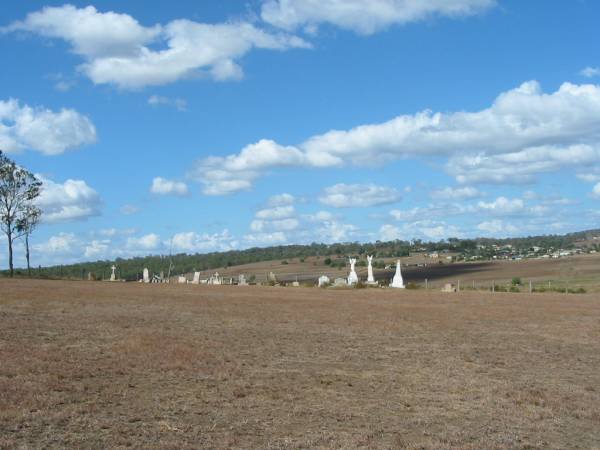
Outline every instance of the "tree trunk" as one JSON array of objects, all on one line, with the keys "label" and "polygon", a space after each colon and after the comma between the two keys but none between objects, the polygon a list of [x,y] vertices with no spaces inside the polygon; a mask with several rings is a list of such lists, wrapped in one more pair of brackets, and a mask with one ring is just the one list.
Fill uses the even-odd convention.
[{"label": "tree trunk", "polygon": [[27,267],[28,273],[28,277],[31,278],[30,258],[29,244],[29,240],[28,239],[29,235],[27,232],[25,235],[26,253]]},{"label": "tree trunk", "polygon": [[12,233],[9,227],[9,231],[7,234],[8,239],[9,259],[9,271],[11,279],[14,275],[13,258],[13,250],[12,243],[13,245],[12,238]]}]

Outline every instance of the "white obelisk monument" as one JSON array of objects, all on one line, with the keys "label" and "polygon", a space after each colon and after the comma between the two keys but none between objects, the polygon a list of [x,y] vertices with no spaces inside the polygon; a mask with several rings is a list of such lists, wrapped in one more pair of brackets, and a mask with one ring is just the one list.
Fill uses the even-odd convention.
[{"label": "white obelisk monument", "polygon": [[353,285],[357,283],[358,283],[358,277],[355,271],[355,265],[357,261],[355,258],[350,258],[349,261],[351,266],[351,270],[347,281],[348,285]]},{"label": "white obelisk monument", "polygon": [[390,287],[404,289],[405,287],[404,283],[403,282],[403,278],[401,272],[401,262],[402,261],[398,260],[396,266],[396,271]]}]

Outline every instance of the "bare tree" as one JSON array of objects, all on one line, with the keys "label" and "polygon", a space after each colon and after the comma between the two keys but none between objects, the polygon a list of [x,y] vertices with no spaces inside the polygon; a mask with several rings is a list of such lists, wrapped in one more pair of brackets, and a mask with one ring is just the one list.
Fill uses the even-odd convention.
[{"label": "bare tree", "polygon": [[31,278],[30,258],[29,237],[40,221],[41,215],[41,210],[32,203],[26,206],[21,217],[17,221],[17,228],[18,233],[24,236],[26,251],[26,256],[28,275]]},{"label": "bare tree", "polygon": [[42,183],[30,172],[18,165],[7,157],[0,150],[0,229],[6,234],[8,242],[9,264],[10,276],[14,276],[13,253],[13,244],[16,239],[24,235],[24,231],[19,231],[19,224],[23,222],[29,209],[32,205],[34,200],[40,195]]}]

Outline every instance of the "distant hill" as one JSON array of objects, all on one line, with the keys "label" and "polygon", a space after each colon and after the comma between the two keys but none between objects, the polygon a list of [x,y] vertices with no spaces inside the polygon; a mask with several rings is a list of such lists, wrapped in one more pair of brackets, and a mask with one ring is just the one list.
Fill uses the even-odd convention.
[{"label": "distant hill", "polygon": [[[531,236],[518,238],[496,239],[489,238],[467,239],[451,238],[437,242],[411,241],[396,241],[368,243],[346,243],[275,246],[271,247],[201,254],[152,255],[127,259],[106,260],[40,268],[35,270],[35,275],[47,278],[86,278],[89,272],[99,279],[104,279],[110,277],[110,268],[114,263],[118,268],[118,275],[121,279],[134,280],[141,278],[143,269],[148,268],[151,273],[168,273],[171,263],[171,273],[185,273],[223,268],[267,261],[283,261],[294,258],[320,257],[325,265],[345,264],[344,257],[351,255],[374,255],[378,258],[389,258],[404,257],[416,252],[446,252],[462,255],[471,255],[478,254],[480,248],[495,246],[511,246],[517,251],[537,247],[544,249],[572,249],[576,247],[594,248],[600,251],[600,230],[596,229],[560,235]],[[25,272],[21,270],[17,274]]]}]

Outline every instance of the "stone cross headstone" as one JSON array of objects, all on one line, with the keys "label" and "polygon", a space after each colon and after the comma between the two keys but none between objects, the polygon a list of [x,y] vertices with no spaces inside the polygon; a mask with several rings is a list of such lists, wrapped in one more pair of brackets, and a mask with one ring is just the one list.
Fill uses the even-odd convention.
[{"label": "stone cross headstone", "polygon": [[114,265],[113,264],[111,268],[112,272],[110,277],[110,281],[114,281],[116,280],[115,269],[116,271],[116,266]]},{"label": "stone cross headstone", "polygon": [[390,287],[404,289],[405,287],[403,282],[403,278],[401,272],[401,262],[402,261],[398,260],[396,266],[396,271],[391,284]]},{"label": "stone cross headstone", "polygon": [[349,260],[351,268],[347,283],[349,285],[353,285],[357,283],[358,283],[358,277],[355,271],[355,267],[357,260],[354,258],[350,258]]},{"label": "stone cross headstone", "polygon": [[146,283],[150,283],[150,281],[149,270],[146,268],[144,268],[143,273],[143,282]]},{"label": "stone cross headstone", "polygon": [[247,282],[244,274],[240,274],[238,277],[238,285],[241,286],[247,286],[248,284],[248,282]]}]

